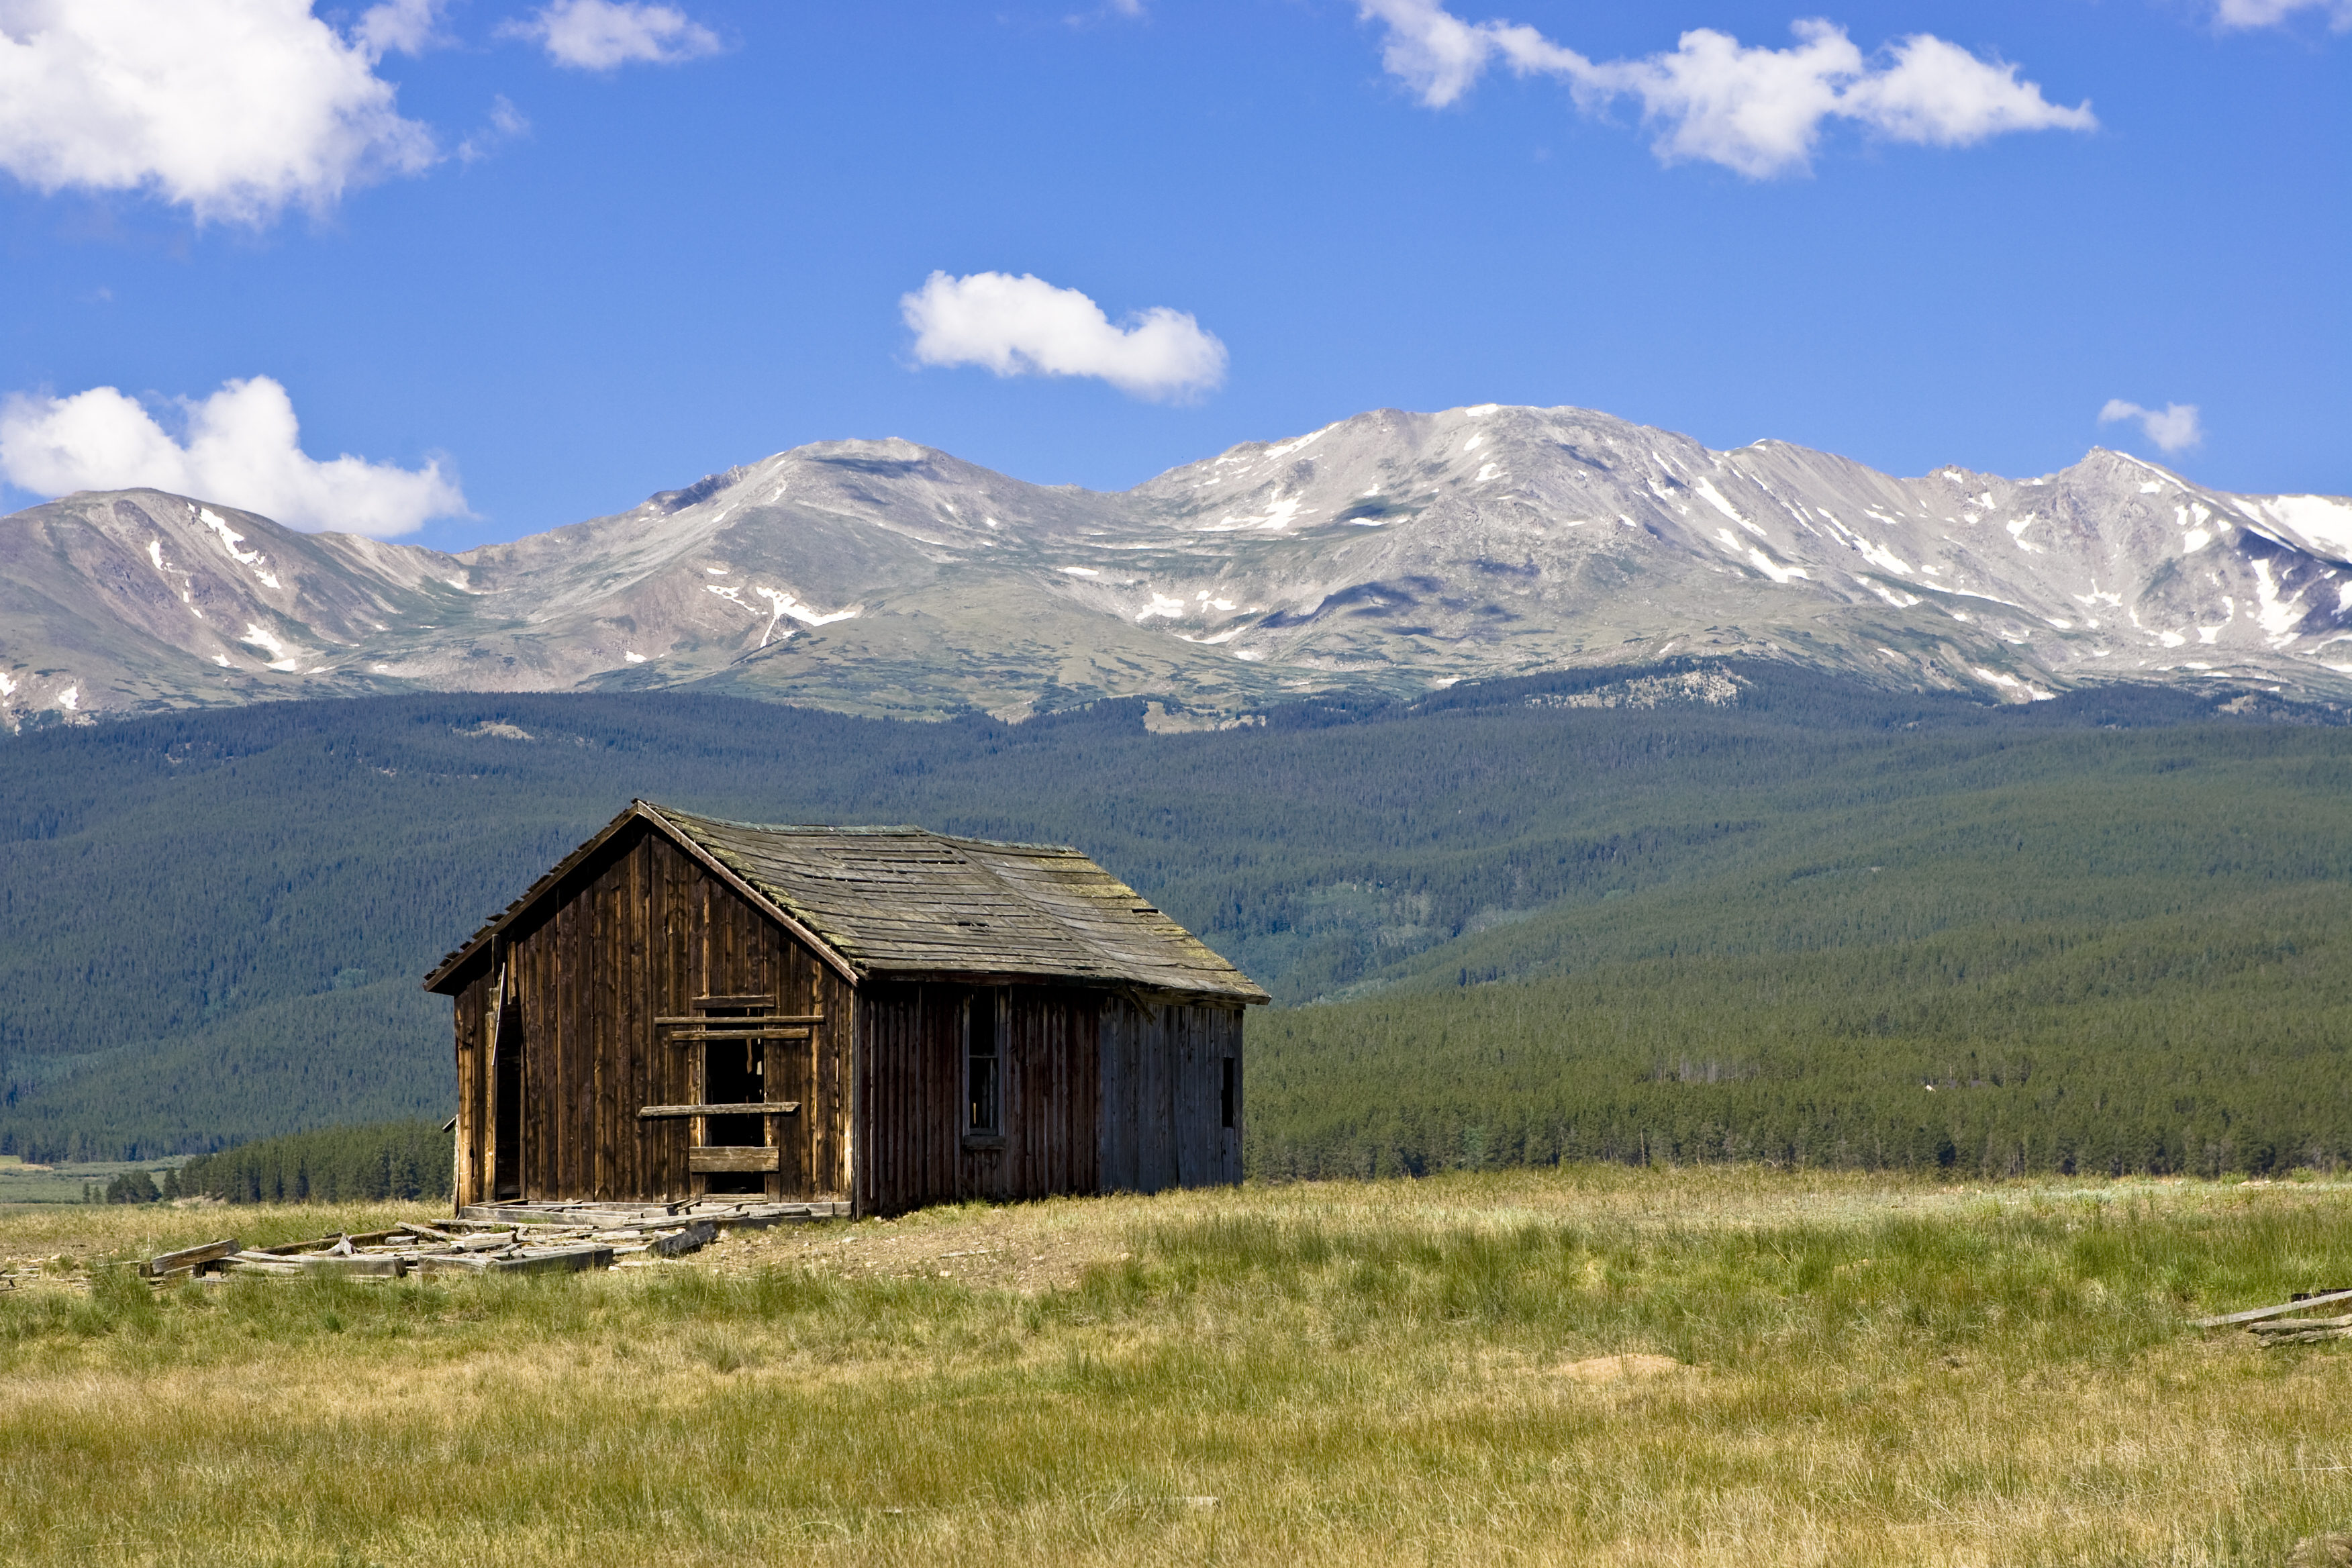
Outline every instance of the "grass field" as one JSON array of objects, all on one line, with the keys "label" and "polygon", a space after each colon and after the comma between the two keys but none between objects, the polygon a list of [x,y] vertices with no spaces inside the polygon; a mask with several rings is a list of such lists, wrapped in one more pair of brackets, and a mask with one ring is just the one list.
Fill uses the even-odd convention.
[{"label": "grass field", "polygon": [[0,1215],[0,1261],[43,1277],[0,1296],[0,1557],[35,1563],[1119,1563],[1776,1564],[2284,1563],[2297,1539],[2352,1525],[2352,1342],[2264,1352],[2245,1334],[2198,1334],[2188,1319],[2352,1280],[2352,1183],[2013,1183],[1979,1189],[1723,1167],[1671,1172],[1606,1167],[931,1211],[902,1219],[738,1237],[682,1262],[555,1279],[381,1285],[267,1279],[151,1292],[104,1259],[231,1233],[259,1246],[420,1210],[26,1208]]},{"label": "grass field", "polygon": [[0,1214],[16,1205],[35,1204],[84,1204],[86,1189],[93,1183],[101,1189],[113,1177],[135,1170],[147,1171],[160,1179],[164,1171],[184,1163],[186,1156],[172,1156],[143,1162],[75,1162],[51,1165],[27,1163],[16,1156],[0,1156]]}]

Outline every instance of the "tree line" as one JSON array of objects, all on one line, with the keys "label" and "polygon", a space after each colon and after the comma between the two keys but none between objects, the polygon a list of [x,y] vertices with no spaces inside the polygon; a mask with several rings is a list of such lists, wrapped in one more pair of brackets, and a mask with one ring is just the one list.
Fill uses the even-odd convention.
[{"label": "tree line", "polygon": [[[1767,1088],[1864,1070],[1846,1047],[1942,1052],[1996,975],[2050,980],[2037,1022],[2011,1030],[2042,1054],[2218,1053],[2220,1034],[2182,1039],[2141,998],[2154,981],[2192,1013],[2252,963],[2249,932],[2327,948],[2335,890],[2352,881],[2352,730],[2250,721],[2237,694],[2115,689],[2002,710],[1942,694],[1879,691],[1782,667],[1740,666],[1735,708],[1574,709],[1547,700],[1626,672],[1579,671],[1456,689],[1416,701],[1314,701],[1233,732],[1149,735],[1134,702],[1030,721],[899,724],[684,693],[366,699],[161,715],[0,742],[0,1152],[47,1161],[210,1153],[339,1120],[439,1123],[455,1103],[446,1002],[416,988],[427,967],[635,795],[747,821],[913,822],[954,833],[1077,844],[1270,988],[1283,1007],[1252,1015],[1252,1130],[1269,1171],[1393,1145],[1397,1163],[1706,1141],[1658,1111],[1553,1114],[1602,1077],[1637,1097],[1665,1093],[1661,1064],[1715,1062],[1718,1079],[1661,1107],[1701,1105],[1738,1147],[1816,1147]],[[1414,1086],[1418,1131],[1335,1131],[1310,1094],[1292,1117],[1260,1069],[1352,1030],[1390,1086]],[[1553,1065],[1448,1121],[1447,1080],[1416,1067],[1488,1037],[1496,1048]],[[1495,1034],[1484,992],[1598,985],[1555,1030]],[[2309,965],[2274,969],[2275,995],[2254,1013],[2289,1033],[2326,1016],[2326,980]],[[1815,1016],[1753,1004],[1779,977],[1817,991]],[[1591,1019],[1651,1019],[1638,1051]],[[1994,1131],[1947,1126],[1958,1162]],[[2293,931],[2264,913],[2310,906]]]}]

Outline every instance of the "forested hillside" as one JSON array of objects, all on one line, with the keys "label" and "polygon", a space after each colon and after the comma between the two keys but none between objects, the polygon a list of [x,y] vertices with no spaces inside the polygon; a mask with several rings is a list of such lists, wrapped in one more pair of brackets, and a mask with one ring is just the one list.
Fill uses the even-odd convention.
[{"label": "forested hillside", "polygon": [[1747,666],[1697,683],[1738,700],[1626,706],[1661,694],[1611,670],[1459,688],[1410,707],[1302,705],[1245,731],[1147,734],[1140,702],[1032,721],[898,724],[684,695],[392,698],[168,715],[0,743],[0,1150],[47,1156],[185,1152],[323,1123],[445,1117],[450,1106],[446,1004],[416,989],[423,970],[633,795],[746,820],[918,823],[954,833],[1077,844],[1200,932],[1291,1005],[1252,1017],[1251,1160],[1263,1172],[1414,1168],[1578,1153],[2147,1165],[2300,1158],[2341,1136],[2352,850],[2352,733],[2261,697],[2117,689],[2013,709],[1866,690],[1779,667]]},{"label": "forested hillside", "polygon": [[451,1197],[453,1178],[453,1137],[431,1122],[414,1121],[333,1127],[264,1139],[216,1153],[196,1156],[171,1175],[170,1194],[203,1195],[232,1203],[332,1203]]}]

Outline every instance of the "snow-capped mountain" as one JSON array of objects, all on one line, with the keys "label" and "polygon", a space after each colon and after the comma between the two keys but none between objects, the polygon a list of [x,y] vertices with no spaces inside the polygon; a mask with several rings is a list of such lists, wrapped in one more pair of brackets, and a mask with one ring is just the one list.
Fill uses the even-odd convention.
[{"label": "snow-capped mountain", "polygon": [[1289,695],[1369,683],[1402,690],[1467,679],[1711,651],[1776,655],[1898,682],[2023,700],[2091,680],[2236,679],[2306,694],[2352,692],[2352,500],[2224,494],[2105,449],[2061,472],[2021,481],[1948,468],[1908,480],[1779,441],[1725,452],[1587,410],[1481,406],[1426,415],[1376,411],[1280,443],[1247,444],[1114,495],[1024,483],[902,440],[808,445],[655,497],[632,510],[456,555],[336,534],[304,534],[216,504],[145,490],[76,494],[0,521],[0,702],[13,726],[112,710],[395,689],[549,689],[692,684],[857,711],[927,716],[975,708],[1015,717],[1108,695],[1151,695],[1196,722],[1232,718]]}]

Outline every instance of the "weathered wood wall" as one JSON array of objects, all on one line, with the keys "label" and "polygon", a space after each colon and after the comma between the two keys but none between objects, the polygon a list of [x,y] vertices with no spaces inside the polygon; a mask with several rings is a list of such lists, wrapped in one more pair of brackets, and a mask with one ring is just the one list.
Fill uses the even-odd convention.
[{"label": "weathered wood wall", "polygon": [[979,1198],[1000,1201],[1097,1191],[1095,1117],[1098,1101],[1097,1038],[1103,994],[1081,988],[1004,987],[1003,1029],[999,1040],[1002,1138],[975,1139],[966,1136],[964,1008],[971,1000],[993,996],[988,988],[928,984],[868,984],[859,1001],[857,1153],[861,1211],[891,1214],[929,1203]]},{"label": "weathered wood wall", "polygon": [[770,1041],[767,1098],[800,1101],[799,1115],[780,1118],[782,1162],[772,1190],[784,1196],[843,1196],[847,1191],[847,1063],[853,991],[840,976],[730,886],[648,826],[621,832],[503,936],[458,998],[457,1030],[461,1102],[461,1202],[484,1201],[493,1175],[488,1142],[494,1112],[488,1048],[488,996],[500,964],[510,965],[516,1003],[498,1049],[521,1049],[526,1113],[520,1163],[523,1194],[530,1199],[686,1197],[699,1187],[686,1161],[694,1123],[685,1120],[639,1121],[640,1106],[699,1102],[695,1049],[655,1026],[656,1016],[686,1016],[701,995],[765,995],[781,1014],[823,1014],[807,1042]]},{"label": "weathered wood wall", "polygon": [[456,1205],[488,1201],[489,1194],[487,1061],[487,1023],[490,994],[497,977],[494,968],[483,967],[454,999],[456,1053],[460,1112],[456,1131]]},{"label": "weathered wood wall", "polygon": [[[985,991],[949,984],[869,985],[860,997],[856,1159],[861,1209],[889,1214],[929,1203],[982,1199],[1003,1201],[1057,1194],[1229,1184],[1241,1180],[1241,1008],[1186,1002],[1150,1005],[1099,989],[1015,986],[1007,989],[1001,1055],[1002,1139],[973,1139],[965,1131],[963,1007]],[[1234,1060],[1234,1128],[1223,1127],[1224,1061]]]},{"label": "weathered wood wall", "polygon": [[[1100,1190],[1145,1192],[1234,1183],[1242,1180],[1243,1010],[1240,1006],[1170,1001],[1139,1002],[1121,994],[1104,1006],[1100,1078],[1099,1163]],[[1234,1127],[1223,1126],[1225,1059],[1234,1061]]]}]

